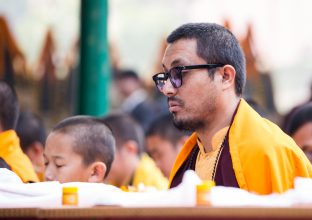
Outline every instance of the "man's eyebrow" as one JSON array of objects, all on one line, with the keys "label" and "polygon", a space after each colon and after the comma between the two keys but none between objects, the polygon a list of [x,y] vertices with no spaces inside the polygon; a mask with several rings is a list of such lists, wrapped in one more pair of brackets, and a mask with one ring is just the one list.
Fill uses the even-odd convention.
[{"label": "man's eyebrow", "polygon": [[176,66],[180,64],[181,64],[181,60],[179,59],[175,60],[171,63],[171,66]]},{"label": "man's eyebrow", "polygon": [[[180,59],[178,59],[174,60],[171,64],[171,68],[173,66],[177,66],[182,63]],[[167,71],[168,69],[163,63],[162,65],[164,70]]]}]

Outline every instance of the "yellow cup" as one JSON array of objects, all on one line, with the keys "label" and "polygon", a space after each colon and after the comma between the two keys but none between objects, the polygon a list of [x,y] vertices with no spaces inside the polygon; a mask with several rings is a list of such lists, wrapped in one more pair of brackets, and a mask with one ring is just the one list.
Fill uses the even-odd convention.
[{"label": "yellow cup", "polygon": [[70,186],[72,187],[63,187],[62,194],[62,204],[65,205],[71,205],[75,206],[78,205],[78,187],[74,187]]},{"label": "yellow cup", "polygon": [[215,183],[216,182],[208,180],[210,181],[204,181],[200,184],[196,186],[196,204],[199,206],[206,206],[211,204],[210,201],[210,192],[211,188],[215,186]]}]

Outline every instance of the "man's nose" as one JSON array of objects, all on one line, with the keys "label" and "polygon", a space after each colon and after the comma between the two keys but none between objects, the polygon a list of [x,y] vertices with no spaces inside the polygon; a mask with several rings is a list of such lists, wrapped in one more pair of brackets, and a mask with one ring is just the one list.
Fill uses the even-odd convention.
[{"label": "man's nose", "polygon": [[168,78],[165,83],[162,89],[162,93],[168,97],[175,95],[177,91],[177,88],[174,87],[171,82],[169,78]]}]

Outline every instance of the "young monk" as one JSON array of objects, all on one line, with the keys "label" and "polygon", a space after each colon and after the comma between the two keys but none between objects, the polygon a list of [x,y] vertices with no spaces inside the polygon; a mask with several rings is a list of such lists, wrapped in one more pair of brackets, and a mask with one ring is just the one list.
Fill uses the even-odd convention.
[{"label": "young monk", "polygon": [[29,158],[40,181],[44,181],[44,157],[43,159],[44,146],[46,137],[46,133],[45,128],[43,122],[40,117],[29,111],[24,111],[19,114],[16,129],[16,133],[20,140],[20,145],[23,151]]},{"label": "young monk", "polygon": [[156,164],[166,177],[169,179],[171,170],[173,166],[175,159],[187,138],[189,134],[186,132],[181,131],[175,127],[172,121],[172,117],[168,113],[160,116],[155,119],[151,124],[146,134],[146,149],[149,154],[155,162]]},{"label": "young monk", "polygon": [[115,148],[115,140],[110,129],[97,119],[89,116],[74,116],[66,119],[57,124],[50,133],[47,138],[44,152],[45,166],[45,179],[48,181],[59,181],[60,183],[71,182],[87,182],[102,183],[109,172],[114,158]]},{"label": "young monk", "polygon": [[116,141],[116,153],[114,162],[113,162],[111,171],[107,179],[108,183],[123,188],[130,189],[134,188],[134,190],[139,189],[139,186],[143,184],[147,187],[153,187],[160,190],[167,189],[168,182],[154,162],[144,151],[144,133],[142,128],[130,115],[121,113],[113,113],[101,118],[101,121],[107,125],[111,129]]}]

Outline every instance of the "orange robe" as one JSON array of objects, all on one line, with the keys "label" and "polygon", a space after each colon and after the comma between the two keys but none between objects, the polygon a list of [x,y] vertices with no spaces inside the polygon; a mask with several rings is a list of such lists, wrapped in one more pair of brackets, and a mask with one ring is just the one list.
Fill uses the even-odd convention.
[{"label": "orange robe", "polygon": [[[241,99],[229,131],[228,138],[229,149],[236,180],[240,188],[244,189],[251,192],[262,194],[281,193],[294,187],[294,177],[312,177],[312,165],[301,150],[292,139],[281,130],[278,126],[266,119],[261,117],[258,113],[249,106],[244,99]],[[170,177],[169,182],[171,183],[179,169],[186,160],[193,149],[196,145],[197,138],[197,134],[193,133],[182,148],[175,161]]]},{"label": "orange robe", "polygon": [[12,171],[16,173],[22,180],[24,182],[38,182],[39,180],[35,172],[31,162],[29,158],[24,154],[19,144],[19,139],[14,130],[10,130],[0,133],[0,158],[1,158],[8,164]]}]

